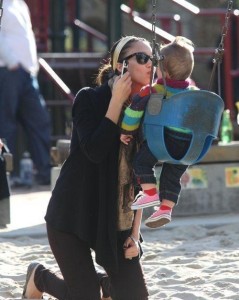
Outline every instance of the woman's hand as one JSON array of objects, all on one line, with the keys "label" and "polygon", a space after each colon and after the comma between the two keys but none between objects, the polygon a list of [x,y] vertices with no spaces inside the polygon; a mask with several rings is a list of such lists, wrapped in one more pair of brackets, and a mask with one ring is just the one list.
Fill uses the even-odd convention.
[{"label": "woman's hand", "polygon": [[129,97],[131,92],[132,84],[131,76],[130,76],[129,72],[126,72],[122,77],[120,76],[116,77],[116,78],[113,85],[112,93],[112,97],[111,101],[115,102],[121,105],[123,105],[126,100],[128,100]]},{"label": "woman's hand", "polygon": [[128,99],[130,95],[131,91],[131,86],[132,84],[131,77],[127,71],[122,77],[120,76],[116,77],[114,80],[112,91],[112,95],[108,109],[105,116],[110,119],[110,120],[116,124],[117,124],[122,110],[123,105]]},{"label": "woman's hand", "polygon": [[133,136],[131,135],[121,134],[120,138],[121,142],[122,142],[127,145],[129,144],[129,143],[133,138]]},{"label": "woman's hand", "polygon": [[130,238],[132,237],[128,237],[125,242],[123,246],[124,248],[124,254],[126,259],[132,259],[133,257],[137,257],[139,254],[139,248],[138,241],[135,241],[137,240]]}]

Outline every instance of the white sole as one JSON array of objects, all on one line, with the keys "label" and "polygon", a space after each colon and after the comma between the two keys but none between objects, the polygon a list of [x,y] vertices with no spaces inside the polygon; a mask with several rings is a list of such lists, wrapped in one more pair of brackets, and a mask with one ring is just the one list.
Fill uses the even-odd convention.
[{"label": "white sole", "polygon": [[160,200],[155,200],[155,201],[140,205],[134,204],[136,205],[132,204],[131,207],[132,208],[130,209],[135,210],[141,209],[154,206],[159,205],[160,205]]},{"label": "white sole", "polygon": [[145,224],[147,227],[154,228],[158,228],[163,226],[171,222],[171,218],[169,219],[168,215],[164,215],[162,214],[161,216],[153,218],[147,218],[149,219],[145,220]]}]

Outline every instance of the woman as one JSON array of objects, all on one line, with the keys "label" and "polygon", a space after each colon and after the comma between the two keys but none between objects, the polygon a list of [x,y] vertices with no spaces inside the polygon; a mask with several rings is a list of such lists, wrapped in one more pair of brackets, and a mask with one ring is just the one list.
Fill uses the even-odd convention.
[{"label": "woman", "polygon": [[[75,99],[72,111],[73,121],[73,129],[69,156],[63,165],[47,209],[46,218],[48,237],[51,248],[64,278],[64,281],[55,276],[39,264],[34,264],[29,268],[23,294],[24,298],[42,298],[43,291],[59,299],[84,300],[100,300],[100,284],[90,251],[94,249],[96,262],[104,268],[108,275],[111,283],[110,296],[115,300],[144,300],[149,298],[139,258],[139,249],[140,227],[142,211],[138,211],[135,215],[130,206],[134,198],[130,162],[135,150],[135,143],[130,147],[126,147],[120,140],[120,124],[123,110],[130,102],[131,96],[136,93],[145,85],[149,83],[151,70],[151,47],[145,39],[131,36],[121,38],[111,49],[111,57],[109,63],[100,69],[97,79],[98,87],[94,88],[84,88],[79,91]],[[127,64],[127,71],[123,76],[118,76],[122,70],[123,62]]]}]

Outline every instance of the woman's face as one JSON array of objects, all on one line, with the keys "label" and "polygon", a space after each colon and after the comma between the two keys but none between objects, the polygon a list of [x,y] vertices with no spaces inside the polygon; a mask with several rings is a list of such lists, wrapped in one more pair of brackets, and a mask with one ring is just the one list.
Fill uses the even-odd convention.
[{"label": "woman's face", "polygon": [[[135,55],[127,60],[128,64],[128,70],[131,76],[132,82],[132,93],[139,92],[140,89],[144,86],[149,84],[150,82],[151,69],[152,65],[152,61],[149,59],[146,64],[141,64],[137,62],[137,59]],[[127,52],[126,57],[136,53],[143,53],[151,57],[152,55],[152,50],[150,46],[147,42],[139,41],[133,43]]]}]

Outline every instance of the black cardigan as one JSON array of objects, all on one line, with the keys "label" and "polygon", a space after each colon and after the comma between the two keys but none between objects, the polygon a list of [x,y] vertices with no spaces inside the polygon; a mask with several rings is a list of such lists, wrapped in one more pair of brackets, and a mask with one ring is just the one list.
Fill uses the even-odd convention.
[{"label": "black cardigan", "polygon": [[85,88],[79,91],[74,102],[72,111],[73,123],[73,128],[70,152],[69,156],[63,165],[50,200],[45,218],[46,222],[56,229],[65,232],[72,233],[89,243],[90,247],[94,249],[96,253],[96,262],[104,267],[113,271],[117,271],[118,266],[117,257],[117,202],[118,170],[118,161],[120,137],[120,128],[105,116],[111,97],[111,91],[107,84],[94,89],[90,88]]}]

